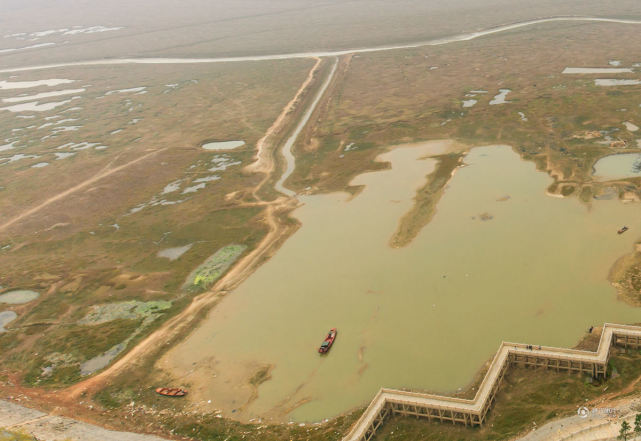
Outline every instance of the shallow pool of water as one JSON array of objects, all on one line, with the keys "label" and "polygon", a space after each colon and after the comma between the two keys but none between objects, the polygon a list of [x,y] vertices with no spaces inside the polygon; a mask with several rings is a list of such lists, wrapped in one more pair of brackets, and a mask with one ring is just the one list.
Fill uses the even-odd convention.
[{"label": "shallow pool of water", "polygon": [[4,311],[0,312],[0,333],[6,332],[7,330],[3,327],[8,324],[17,318],[17,314],[15,312],[11,311]]},{"label": "shallow pool of water", "polygon": [[566,67],[562,73],[565,74],[612,74],[627,73],[631,73],[634,71],[630,68],[592,68],[570,67]]},{"label": "shallow pool of water", "polygon": [[13,290],[0,295],[0,303],[9,304],[22,304],[27,303],[36,299],[39,297],[39,293],[33,291],[27,290]]},{"label": "shallow pool of water", "polygon": [[206,150],[229,150],[238,148],[245,145],[245,141],[224,141],[222,142],[209,142],[202,145],[202,148]]},{"label": "shallow pool of water", "polygon": [[158,257],[166,258],[172,261],[176,260],[182,256],[185,253],[190,250],[193,244],[188,244],[188,245],[177,247],[169,248],[159,251],[157,254]]},{"label": "shallow pool of water", "polygon": [[506,100],[507,96],[511,91],[510,89],[499,89],[499,93],[493,97],[493,99],[488,103],[491,105],[496,105],[508,103],[511,102]]},{"label": "shallow pool of water", "polygon": [[82,363],[80,366],[81,375],[85,376],[90,375],[97,371],[102,369],[105,367],[126,348],[127,344],[123,342],[116,345],[111,348],[107,351],[93,358]]},{"label": "shallow pool of water", "polygon": [[595,86],[618,86],[637,85],[641,85],[641,80],[629,79],[595,79]]},{"label": "shallow pool of water", "polygon": [[594,166],[594,176],[605,180],[620,179],[641,176],[641,154],[637,153],[625,153],[606,156],[598,160]]},{"label": "shallow pool of water", "polygon": [[[395,250],[388,245],[401,217],[412,207],[416,189],[422,185],[436,162],[423,156],[443,151],[442,142],[395,149],[381,157],[392,164],[393,169],[360,175],[352,183],[366,188],[351,200],[345,193],[302,197],[303,206],[294,213],[303,225],[272,258],[218,305],[198,329],[161,359],[158,365],[191,386],[191,398],[208,410],[222,409],[224,415],[245,420],[259,416],[278,420],[317,421],[368,403],[380,387],[403,387],[447,393],[467,385],[484,362],[493,355],[502,340],[557,346],[573,346],[589,326],[606,322],[639,322],[639,310],[617,301],[615,291],[607,281],[608,270],[620,256],[632,250],[641,230],[640,207],[615,200],[594,201],[590,209],[575,199],[552,198],[544,194],[552,180],[505,146],[475,148],[469,153],[439,203],[434,217],[409,246]],[[316,349],[331,327],[338,327],[337,341],[327,356],[319,356]],[[271,378],[258,387],[256,396],[249,380],[264,366],[272,366]],[[631,227],[627,235],[615,234],[621,224]]]}]

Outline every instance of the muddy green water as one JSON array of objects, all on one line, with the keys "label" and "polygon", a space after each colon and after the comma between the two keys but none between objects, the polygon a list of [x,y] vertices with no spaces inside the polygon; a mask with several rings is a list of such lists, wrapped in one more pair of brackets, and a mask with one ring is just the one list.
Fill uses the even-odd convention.
[{"label": "muddy green water", "polygon": [[637,153],[628,153],[624,154],[618,154],[606,156],[598,160],[594,166],[594,176],[600,178],[608,180],[629,178],[641,176],[641,154]]},{"label": "muddy green water", "polygon": [[[433,143],[422,146],[396,148],[381,158],[392,162],[392,170],[361,175],[354,181],[367,187],[351,201],[343,194],[305,197],[295,215],[304,225],[274,256],[214,309],[205,322],[188,339],[168,353],[159,365],[171,371],[194,391],[192,398],[206,409],[223,409],[223,415],[247,419],[261,415],[298,421],[317,421],[368,403],[380,387],[405,387],[447,393],[466,386],[502,340],[557,346],[573,346],[590,325],[606,322],[639,322],[641,311],[616,300],[616,294],[605,278],[616,259],[630,250],[641,232],[641,208],[614,200],[595,201],[590,209],[575,199],[560,199],[544,195],[551,179],[504,146],[474,148],[465,160],[468,166],[458,170],[439,204],[435,218],[407,248],[393,249],[387,245],[400,219],[411,207],[415,191],[435,165],[432,159],[416,160],[429,151],[437,154],[443,144]],[[273,364],[272,378],[258,387],[258,397],[247,405],[249,368],[265,363]],[[339,335],[328,356],[322,357],[315,351],[330,327],[338,327]],[[630,232],[620,236],[615,231],[622,225],[630,226]],[[481,212],[494,216],[491,220],[480,220]]]}]

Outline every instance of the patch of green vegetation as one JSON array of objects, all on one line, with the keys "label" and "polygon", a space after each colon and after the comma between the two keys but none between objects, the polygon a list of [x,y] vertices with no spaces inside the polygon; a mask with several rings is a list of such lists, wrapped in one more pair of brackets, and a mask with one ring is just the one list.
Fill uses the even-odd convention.
[{"label": "patch of green vegetation", "polygon": [[561,190],[561,194],[566,197],[569,196],[574,193],[575,189],[575,187],[570,185],[564,185]]},{"label": "patch of green vegetation", "polygon": [[143,302],[132,300],[130,301],[102,304],[92,306],[86,316],[77,322],[79,325],[96,325],[115,320],[129,320],[142,319],[155,316],[171,307],[173,302],[162,300]]},{"label": "patch of green vegetation", "polygon": [[184,288],[192,291],[204,291],[214,284],[237,259],[244,252],[247,247],[244,245],[229,245],[222,248],[210,257],[190,274]]},{"label": "patch of green vegetation", "polygon": [[271,378],[271,366],[264,366],[255,373],[250,380],[250,384],[254,386],[258,386]]},{"label": "patch of green vegetation", "polygon": [[32,385],[52,385],[59,386],[71,384],[80,379],[80,363],[101,354],[117,344],[125,340],[140,327],[142,319],[117,319],[108,322],[95,325],[81,325],[61,326],[49,329],[35,344],[33,350],[35,355],[16,355],[24,364],[26,373],[24,379],[25,383]]},{"label": "patch of green vegetation", "polygon": [[36,438],[26,433],[22,432],[11,431],[4,429],[0,428],[0,441],[36,441]]},{"label": "patch of green vegetation", "polygon": [[115,409],[119,407],[124,404],[129,403],[136,398],[136,394],[133,389],[129,388],[122,389],[118,390],[111,390],[107,388],[100,391],[94,395],[94,399],[103,406],[108,409]]}]

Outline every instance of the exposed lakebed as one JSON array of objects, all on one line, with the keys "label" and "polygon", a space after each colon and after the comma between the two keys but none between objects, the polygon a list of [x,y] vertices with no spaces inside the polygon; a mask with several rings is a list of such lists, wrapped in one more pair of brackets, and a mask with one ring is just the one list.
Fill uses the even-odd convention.
[{"label": "exposed lakebed", "polygon": [[[367,403],[380,387],[403,387],[447,393],[466,386],[503,340],[555,346],[573,346],[589,326],[606,322],[638,322],[639,310],[617,301],[615,291],[607,281],[608,271],[617,258],[631,251],[641,229],[640,207],[615,200],[595,200],[590,209],[574,198],[562,199],[545,196],[551,179],[505,146],[477,147],[464,158],[467,165],[456,172],[438,205],[435,217],[408,246],[396,250],[388,245],[401,217],[411,209],[416,192],[437,162],[424,156],[442,153],[450,144],[436,141],[419,146],[398,147],[380,157],[392,163],[392,169],[358,176],[352,184],[366,186],[354,199],[340,193],[299,198],[305,204],[293,213],[303,224],[279,251],[212,311],[202,325],[158,363],[192,388],[191,399],[204,410],[223,409],[223,415],[246,420],[260,416],[277,420],[318,421]],[[330,327],[338,327],[338,338],[328,356],[322,357],[315,351]],[[264,366],[271,367],[271,378],[254,389],[249,379]],[[615,234],[622,224],[631,228],[624,236]]]}]

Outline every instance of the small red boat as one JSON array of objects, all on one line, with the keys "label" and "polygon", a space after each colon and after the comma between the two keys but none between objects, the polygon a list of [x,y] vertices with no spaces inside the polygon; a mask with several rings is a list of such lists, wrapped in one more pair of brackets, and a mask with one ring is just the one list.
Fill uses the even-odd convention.
[{"label": "small red boat", "polygon": [[624,226],[618,230],[617,233],[618,235],[619,233],[619,235],[624,233],[625,232],[629,229],[627,226]]},{"label": "small red boat", "polygon": [[155,389],[156,392],[157,393],[164,396],[173,397],[181,397],[186,395],[188,391],[178,388],[159,388]]},{"label": "small red boat", "polygon": [[337,334],[337,330],[336,328],[332,328],[329,332],[327,336],[321,345],[318,350],[318,352],[322,354],[328,352],[334,342],[335,339]]}]

